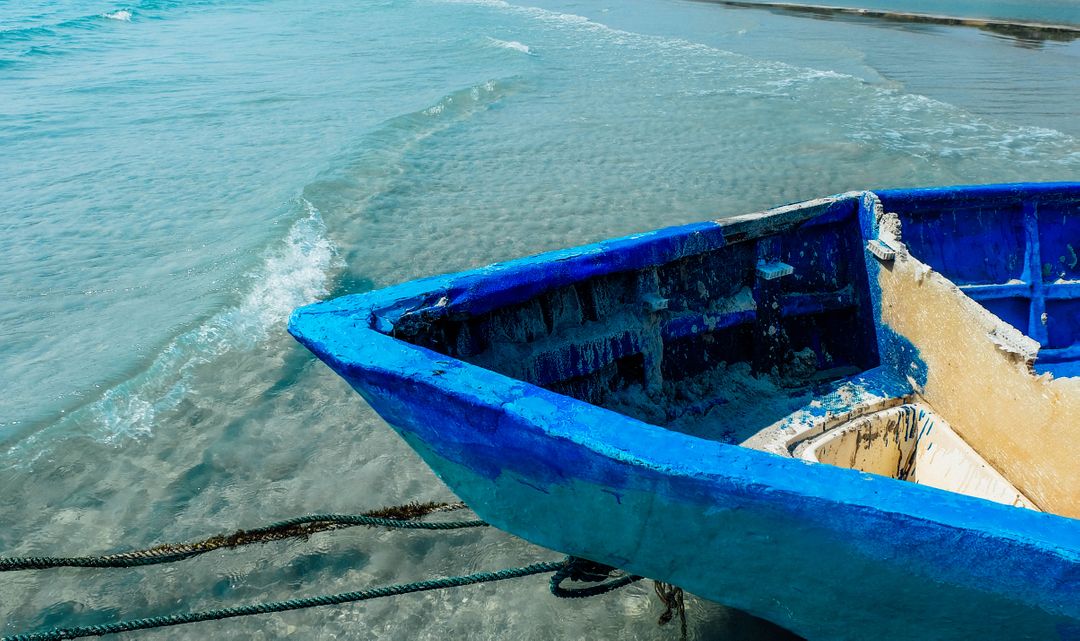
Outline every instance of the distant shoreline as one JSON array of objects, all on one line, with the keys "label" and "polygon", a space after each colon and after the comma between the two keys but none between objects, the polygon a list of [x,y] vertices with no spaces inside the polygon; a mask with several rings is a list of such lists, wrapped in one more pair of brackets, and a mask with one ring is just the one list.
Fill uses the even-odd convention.
[{"label": "distant shoreline", "polygon": [[967,18],[939,15],[873,9],[842,7],[827,5],[817,5],[797,4],[786,2],[757,2],[749,0],[694,0],[696,1],[742,8],[773,9],[788,12],[827,16],[839,15],[879,19],[900,22],[973,27],[1022,39],[1070,41],[1080,37],[1080,26],[989,18]]}]

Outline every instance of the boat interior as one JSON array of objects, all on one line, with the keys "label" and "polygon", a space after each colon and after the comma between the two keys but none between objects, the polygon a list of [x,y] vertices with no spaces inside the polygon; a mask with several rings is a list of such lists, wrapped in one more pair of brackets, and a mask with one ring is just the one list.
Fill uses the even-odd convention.
[{"label": "boat interior", "polygon": [[1016,197],[970,202],[943,195],[918,197],[904,196],[891,197],[885,192],[881,199],[886,210],[897,212],[902,228],[902,239],[912,255],[956,284],[967,295],[1002,320],[1034,339],[1040,346],[1034,365],[1035,371],[1061,377],[1080,376],[1080,240],[1080,211],[1076,197],[1052,197],[1027,201]]},{"label": "boat interior", "polygon": [[1007,189],[987,190],[974,199],[943,189],[851,194],[720,221],[725,243],[707,251],[682,252],[657,265],[581,278],[520,301],[477,314],[461,313],[396,324],[395,335],[416,345],[669,429],[699,437],[892,477],[1012,505],[1076,516],[1080,511],[1073,451],[1052,452],[1042,435],[1062,426],[1080,430],[1080,193],[1073,187],[1025,195]]}]

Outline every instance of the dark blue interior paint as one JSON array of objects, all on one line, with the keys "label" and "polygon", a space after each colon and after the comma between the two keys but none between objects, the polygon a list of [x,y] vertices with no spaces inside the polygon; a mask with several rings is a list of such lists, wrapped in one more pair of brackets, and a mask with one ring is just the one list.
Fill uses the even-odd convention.
[{"label": "dark blue interior paint", "polygon": [[1043,347],[1035,364],[1036,372],[1049,372],[1058,376],[1075,376],[1080,358],[1080,252],[1080,196],[1072,184],[981,186],[952,191],[916,190],[888,190],[876,192],[886,210],[900,214],[904,242],[915,256],[960,286],[962,290],[997,316],[1038,342]]},{"label": "dark blue interior paint", "polygon": [[1029,322],[1030,300],[1025,297],[998,298],[977,299],[988,310],[1004,321],[1017,328],[1026,328]]},{"label": "dark blue interior paint", "polygon": [[[831,204],[774,234],[772,229],[724,229],[724,243],[698,243],[692,252],[675,242],[667,248],[671,256],[636,269],[622,269],[555,285],[520,302],[471,314],[455,314],[453,300],[404,313],[396,325],[396,335],[415,344],[604,407],[612,394],[631,386],[658,387],[705,374],[720,365],[751,362],[755,371],[783,370],[796,352],[813,351],[814,370],[778,393],[784,397],[879,364],[871,307],[861,304],[868,299],[868,283],[862,267],[862,239],[853,199]],[[713,437],[736,442],[788,414],[782,398],[775,413],[762,412],[757,421],[718,431]],[[671,419],[708,411],[700,399],[685,399],[672,392],[665,411]],[[769,281],[758,274],[759,263],[777,261],[793,267],[793,274]],[[665,309],[649,310],[645,300],[664,300]],[[653,360],[660,364],[660,381],[650,381]],[[749,308],[736,304],[741,300],[750,302]],[[718,397],[713,405],[726,402]]]}]

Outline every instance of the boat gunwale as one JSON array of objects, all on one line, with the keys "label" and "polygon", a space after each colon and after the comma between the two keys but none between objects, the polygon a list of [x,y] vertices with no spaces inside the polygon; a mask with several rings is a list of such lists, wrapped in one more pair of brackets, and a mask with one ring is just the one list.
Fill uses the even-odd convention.
[{"label": "boat gunwale", "polygon": [[[366,304],[375,321],[375,328],[388,333],[405,314],[423,313],[432,318],[452,316],[460,310],[473,316],[528,300],[547,291],[595,277],[653,267],[772,234],[796,224],[806,227],[837,222],[848,216],[855,217],[861,192],[849,192],[833,196],[798,202],[753,213],[668,227],[492,264],[460,272],[429,277],[315,304],[321,314]],[[545,270],[550,264],[558,269]]]},{"label": "boat gunwale", "polygon": [[978,199],[980,204],[998,204],[1005,201],[1036,198],[1042,202],[1051,202],[1075,200],[1080,197],[1080,182],[1067,181],[1019,183],[1007,183],[908,188],[872,189],[867,191],[874,194],[884,203],[914,205],[930,205],[935,206],[960,199]]}]

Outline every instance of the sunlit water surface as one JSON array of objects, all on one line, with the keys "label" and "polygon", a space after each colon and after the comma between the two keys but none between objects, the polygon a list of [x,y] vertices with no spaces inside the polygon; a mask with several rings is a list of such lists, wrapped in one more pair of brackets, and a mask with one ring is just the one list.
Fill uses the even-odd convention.
[{"label": "sunlit water surface", "polygon": [[[599,239],[859,188],[1080,178],[1080,47],[1074,42],[1021,42],[971,29],[823,20],[674,0],[541,0],[536,7],[501,2],[232,0],[115,2],[17,0],[0,5],[0,378],[0,555],[103,552],[202,535],[310,512],[354,512],[411,499],[446,499],[452,496],[354,393],[284,333],[288,311],[312,300]],[[7,575],[0,584],[0,633],[300,596],[559,557],[492,529],[440,535],[363,530],[207,556],[170,567],[121,571],[61,571]],[[545,580],[524,581],[147,633],[139,638],[373,638],[671,639],[678,631],[654,625],[660,609],[644,583],[603,598],[570,603],[547,597]],[[693,638],[745,638],[722,607],[691,600]]]}]

